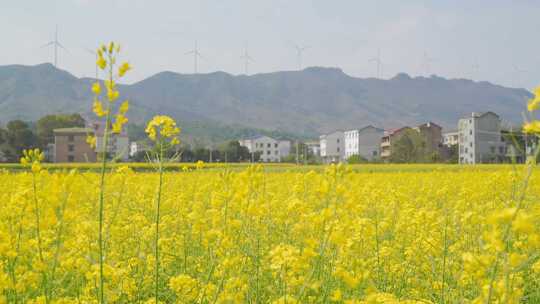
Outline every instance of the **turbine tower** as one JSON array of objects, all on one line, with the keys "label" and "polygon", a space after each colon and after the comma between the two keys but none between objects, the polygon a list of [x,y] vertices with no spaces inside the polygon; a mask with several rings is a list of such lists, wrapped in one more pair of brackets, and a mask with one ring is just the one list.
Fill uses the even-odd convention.
[{"label": "turbine tower", "polygon": [[185,53],[185,55],[188,55],[193,54],[194,58],[194,74],[197,74],[198,72],[198,58],[202,58],[201,53],[199,52],[197,40],[195,40],[195,45],[194,49]]},{"label": "turbine tower", "polygon": [[244,63],[245,75],[248,75],[248,68],[249,62],[253,60],[251,56],[250,56],[248,52],[247,43],[246,46],[244,50],[244,52],[240,58],[244,60]]},{"label": "turbine tower", "polygon": [[476,59],[475,57],[474,61],[471,66],[472,72],[472,78],[474,78],[478,73],[480,69],[480,65],[477,57]]},{"label": "turbine tower", "polygon": [[514,76],[514,87],[520,86],[519,85],[520,81],[521,83],[522,77],[520,77],[524,74],[529,72],[528,70],[520,68],[517,65],[513,64]]},{"label": "turbine tower", "polygon": [[67,50],[58,40],[58,27],[56,24],[55,31],[55,35],[54,40],[49,42],[42,46],[42,48],[44,47],[53,46],[54,48],[54,66],[57,67],[58,59],[58,47],[59,47],[67,51]]},{"label": "turbine tower", "polygon": [[381,73],[383,62],[382,64],[381,55],[380,47],[377,51],[377,56],[373,58],[369,59],[369,62],[374,62],[376,63],[377,71],[377,78],[381,79]]},{"label": "turbine tower", "polygon": [[433,63],[433,58],[429,57],[428,53],[425,51],[424,51],[422,59],[422,68],[425,69],[426,76],[429,77],[430,75],[430,71],[432,61]]},{"label": "turbine tower", "polygon": [[302,70],[302,55],[304,51],[311,47],[305,46],[300,46],[295,44],[294,46],[296,50],[297,54],[298,69],[301,70]]}]

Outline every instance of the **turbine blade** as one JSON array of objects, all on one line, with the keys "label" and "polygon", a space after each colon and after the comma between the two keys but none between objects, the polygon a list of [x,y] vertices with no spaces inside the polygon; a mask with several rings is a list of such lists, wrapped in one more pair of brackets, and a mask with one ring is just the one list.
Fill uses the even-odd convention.
[{"label": "turbine blade", "polygon": [[84,48],[84,50],[88,53],[95,55],[97,54],[95,51],[88,48]]},{"label": "turbine blade", "polygon": [[42,48],[52,45],[56,44],[54,43],[56,42],[52,41],[50,42],[49,42],[41,46],[40,48]]},{"label": "turbine blade", "polygon": [[69,51],[59,42],[57,42],[57,45],[61,48],[65,50],[65,51],[69,53]]}]

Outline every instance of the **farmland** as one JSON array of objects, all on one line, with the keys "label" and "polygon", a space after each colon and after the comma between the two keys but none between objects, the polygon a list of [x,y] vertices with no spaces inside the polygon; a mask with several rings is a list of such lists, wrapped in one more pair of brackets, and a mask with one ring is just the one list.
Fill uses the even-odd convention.
[{"label": "farmland", "polygon": [[[181,165],[172,165],[163,175],[158,263],[161,270],[156,287],[159,301],[166,303],[464,303],[538,303],[540,299],[540,189],[537,170],[523,166],[367,165],[350,166],[236,165]],[[0,300],[9,303],[93,303],[99,300],[98,226],[99,173],[82,165],[46,165],[33,172],[13,165],[0,168]],[[155,205],[159,176],[150,165],[110,165],[104,189],[104,293],[108,303],[154,303],[156,253],[154,240],[156,211]]]}]

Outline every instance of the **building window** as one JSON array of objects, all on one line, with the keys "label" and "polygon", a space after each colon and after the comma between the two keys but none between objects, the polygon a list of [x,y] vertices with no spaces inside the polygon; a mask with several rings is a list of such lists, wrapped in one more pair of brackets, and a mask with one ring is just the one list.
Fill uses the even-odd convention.
[{"label": "building window", "polygon": [[268,142],[267,147],[270,148],[271,146],[270,142],[269,144]]},{"label": "building window", "polygon": [[337,152],[340,152],[340,147],[337,147]]},{"label": "building window", "polygon": [[276,143],[274,145],[276,149],[278,147],[278,143]]},{"label": "building window", "polygon": [[471,131],[470,129],[469,134],[472,135],[472,130]]},{"label": "building window", "polygon": [[340,143],[340,139],[337,139],[337,143]]},{"label": "building window", "polygon": [[271,153],[271,151],[269,150],[267,150],[267,154],[270,155]]},{"label": "building window", "polygon": [[277,151],[279,150],[275,150],[275,155],[278,155],[279,152]]},{"label": "building window", "polygon": [[377,156],[378,152],[377,151],[373,151],[372,154],[373,156]]},{"label": "building window", "polygon": [[74,156],[72,155],[68,155],[68,162],[74,162]]},{"label": "building window", "polygon": [[471,141],[470,143],[470,147],[472,148],[473,147],[473,143]]},{"label": "building window", "polygon": [[490,148],[491,153],[494,154],[495,152],[495,148],[496,147],[492,146]]},{"label": "building window", "polygon": [[499,149],[500,154],[504,154],[504,152],[505,148],[502,146],[500,146]]},{"label": "building window", "polygon": [[68,150],[69,152],[73,152],[75,149],[74,150],[75,146],[73,145],[68,145]]},{"label": "building window", "polygon": [[73,142],[74,140],[74,135],[68,135],[68,140],[69,142]]}]

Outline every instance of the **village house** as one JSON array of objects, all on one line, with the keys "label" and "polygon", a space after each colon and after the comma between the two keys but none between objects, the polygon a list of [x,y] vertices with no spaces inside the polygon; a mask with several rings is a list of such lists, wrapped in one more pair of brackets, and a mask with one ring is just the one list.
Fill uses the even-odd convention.
[{"label": "village house", "polygon": [[344,133],[345,160],[354,155],[358,155],[364,159],[370,161],[380,157],[380,147],[381,139],[384,134],[384,130],[370,125],[362,128],[346,131]]},{"label": "village house", "polygon": [[432,122],[427,122],[420,125],[414,128],[420,135],[424,143],[424,151],[427,155],[431,155],[440,152],[442,144],[442,127]]},{"label": "village house", "polygon": [[86,141],[88,135],[93,135],[93,129],[87,128],[62,128],[53,130],[54,137],[53,162],[95,162],[97,158],[96,152]]},{"label": "village house", "polygon": [[390,159],[392,152],[392,145],[404,135],[408,130],[412,130],[410,127],[406,126],[397,129],[385,130],[381,139],[380,146],[380,153],[381,159],[387,161]]},{"label": "village house", "polygon": [[506,155],[506,145],[501,136],[501,120],[499,116],[493,112],[477,113],[473,112],[470,117],[460,119],[458,123],[459,141],[459,164],[471,164],[484,163],[499,162],[503,161]]},{"label": "village house", "polygon": [[240,145],[246,147],[252,155],[252,158],[255,154],[259,154],[259,160],[263,162],[280,162],[282,158],[288,156],[291,148],[290,141],[286,140],[278,140],[268,136],[261,135],[257,135],[252,137],[240,140],[239,141]]},{"label": "village house", "polygon": [[340,130],[328,134],[320,135],[320,154],[323,162],[328,163],[335,163],[340,162],[344,160],[344,151],[345,153],[344,144],[344,132]]},{"label": "village house", "polygon": [[442,134],[443,138],[443,145],[447,146],[448,147],[456,145],[459,143],[459,132],[455,130],[453,131],[446,132]]}]

